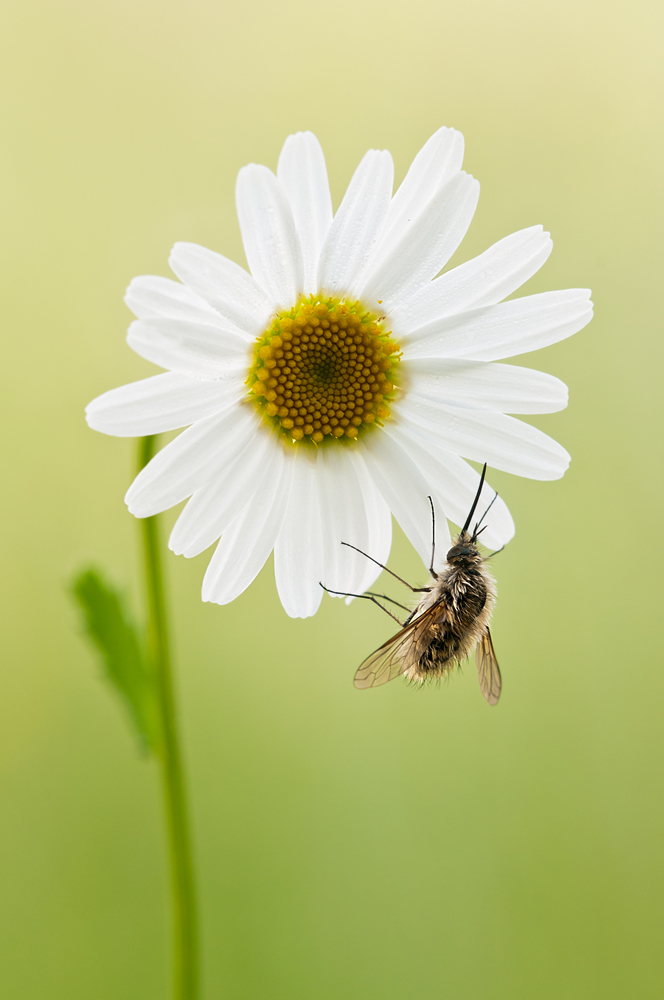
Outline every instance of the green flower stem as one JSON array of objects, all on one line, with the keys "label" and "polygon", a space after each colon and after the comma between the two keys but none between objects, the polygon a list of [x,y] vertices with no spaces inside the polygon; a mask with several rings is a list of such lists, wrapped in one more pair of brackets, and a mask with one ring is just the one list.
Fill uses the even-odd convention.
[{"label": "green flower stem", "polygon": [[[159,759],[161,764],[169,838],[173,902],[174,964],[174,1000],[194,1000],[198,995],[198,954],[196,908],[190,836],[182,765],[177,730],[162,567],[159,546],[159,530],[157,516],[141,519],[141,525],[148,610],[148,638],[150,657],[154,669],[161,728]],[[139,441],[139,469],[143,468],[155,454],[156,436],[147,436]]]}]

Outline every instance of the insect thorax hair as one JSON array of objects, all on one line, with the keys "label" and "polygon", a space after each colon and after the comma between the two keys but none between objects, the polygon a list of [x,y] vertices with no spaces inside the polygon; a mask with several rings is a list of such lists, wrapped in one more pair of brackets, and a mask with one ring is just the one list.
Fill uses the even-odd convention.
[{"label": "insect thorax hair", "polygon": [[[411,618],[415,618],[434,605],[440,604],[441,614],[430,626],[434,634],[418,659],[405,672],[405,677],[416,683],[444,677],[471,654],[490,622],[496,596],[495,584],[477,547],[468,532],[462,532],[455,538],[445,566],[432,581],[430,591],[423,596]],[[455,552],[458,546],[463,552]]]}]

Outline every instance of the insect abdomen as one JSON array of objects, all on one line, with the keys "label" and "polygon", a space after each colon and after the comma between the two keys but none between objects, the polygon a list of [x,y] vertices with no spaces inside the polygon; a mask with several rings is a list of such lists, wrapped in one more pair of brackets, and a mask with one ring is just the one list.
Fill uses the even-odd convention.
[{"label": "insect abdomen", "polygon": [[451,672],[455,665],[471,654],[486,628],[490,618],[494,598],[492,582],[482,571],[461,572],[453,570],[440,580],[438,597],[445,612],[440,621],[432,626],[429,642],[416,663],[406,674],[411,680],[420,683],[428,679],[439,678]]}]

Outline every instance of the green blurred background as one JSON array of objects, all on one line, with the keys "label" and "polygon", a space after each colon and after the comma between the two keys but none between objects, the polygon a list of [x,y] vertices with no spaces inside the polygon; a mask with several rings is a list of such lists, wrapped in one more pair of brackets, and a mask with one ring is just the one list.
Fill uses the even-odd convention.
[{"label": "green blurred background", "polygon": [[[493,475],[517,522],[517,537],[496,563],[500,599],[494,633],[506,685],[500,707],[490,710],[480,695],[472,663],[447,686],[416,692],[399,682],[371,693],[353,690],[351,679],[358,662],[390,633],[390,623],[373,607],[326,601],[314,620],[290,621],[278,603],[270,564],[242,598],[225,608],[200,603],[200,582],[209,557],[167,559],[202,908],[205,999],[363,1000],[660,998],[664,993],[662,948],[664,684],[659,629],[662,470],[661,443],[662,6],[653,2],[490,0],[306,3],[121,0],[6,0],[2,17],[2,180],[3,472],[2,670],[0,680],[0,993],[11,1000],[160,1000],[168,995],[168,891],[159,787],[153,764],[140,759],[117,701],[104,685],[64,587],[74,571],[91,560],[107,568],[138,605],[136,527],[121,501],[135,464],[134,442],[95,435],[83,422],[83,405],[101,392],[155,371],[125,346],[124,288],[137,273],[167,274],[167,253],[174,240],[194,241],[244,261],[232,198],[236,171],[250,160],[275,166],[282,139],[295,129],[314,129],[326,152],[335,205],[367,147],[391,149],[399,181],[422,142],[443,123],[466,134],[466,168],[483,183],[478,213],[455,261],[468,259],[511,231],[540,222],[553,233],[554,255],[525,291],[592,286],[597,318],[573,339],[523,359],[570,383],[570,409],[535,421],[562,442],[574,456],[568,475],[554,484]],[[407,577],[422,578],[424,569],[399,533],[390,564]]]}]

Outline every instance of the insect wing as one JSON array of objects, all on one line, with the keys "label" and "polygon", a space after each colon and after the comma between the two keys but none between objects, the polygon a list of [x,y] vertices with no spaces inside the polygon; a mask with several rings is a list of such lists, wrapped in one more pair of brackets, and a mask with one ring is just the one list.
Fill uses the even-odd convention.
[{"label": "insect wing", "polygon": [[488,627],[478,643],[476,649],[476,659],[479,683],[482,694],[490,705],[496,705],[500,696],[502,683],[500,670],[496,657],[489,628]]},{"label": "insect wing", "polygon": [[429,608],[391,638],[365,660],[357,670],[354,680],[355,688],[363,689],[380,686],[394,679],[405,672],[421,657],[428,647],[433,636],[431,629],[433,624],[445,616],[445,610],[441,601]]}]

